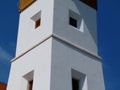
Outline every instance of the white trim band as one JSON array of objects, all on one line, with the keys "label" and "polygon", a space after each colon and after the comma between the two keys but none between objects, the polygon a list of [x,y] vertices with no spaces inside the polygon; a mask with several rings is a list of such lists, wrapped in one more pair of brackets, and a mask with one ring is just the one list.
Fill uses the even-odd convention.
[{"label": "white trim band", "polygon": [[103,59],[101,57],[91,52],[84,48],[80,47],[80,46],[75,44],[70,41],[66,40],[66,39],[55,34],[51,34],[53,35],[50,35],[45,38],[40,42],[32,47],[21,54],[11,60],[11,62],[14,62],[15,61],[30,51],[38,46],[45,41],[52,37],[54,37],[72,46],[90,55],[100,60]]}]

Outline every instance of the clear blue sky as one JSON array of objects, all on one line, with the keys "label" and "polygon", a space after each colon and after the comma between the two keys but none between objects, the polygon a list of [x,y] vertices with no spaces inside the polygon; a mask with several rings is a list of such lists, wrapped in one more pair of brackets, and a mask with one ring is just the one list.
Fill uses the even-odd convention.
[{"label": "clear blue sky", "polygon": [[[119,71],[120,65],[120,0],[99,0],[98,3],[99,3],[98,12],[98,41],[99,55],[103,57],[103,62],[102,60],[105,82],[106,90],[120,90],[120,69]],[[0,3],[0,81],[8,83],[7,82],[9,73],[10,65],[10,60],[14,57],[15,53],[16,43],[18,27],[19,18],[18,7],[18,0],[2,0]]]}]

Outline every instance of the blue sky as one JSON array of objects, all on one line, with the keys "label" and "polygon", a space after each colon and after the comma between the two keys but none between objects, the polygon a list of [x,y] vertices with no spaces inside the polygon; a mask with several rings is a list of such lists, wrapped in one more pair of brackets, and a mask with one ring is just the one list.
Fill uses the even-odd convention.
[{"label": "blue sky", "polygon": [[[102,59],[104,75],[106,90],[119,90],[120,84],[120,69],[119,71],[120,65],[120,51],[119,53],[120,49],[120,1],[118,0],[99,0],[98,3],[99,3],[98,12],[98,43],[99,55],[102,56],[103,60]],[[18,27],[19,18],[18,7],[18,0],[2,0],[0,3],[0,43],[0,81],[7,83],[8,79],[9,72],[10,66],[10,60],[14,57],[15,53],[16,43]]]}]

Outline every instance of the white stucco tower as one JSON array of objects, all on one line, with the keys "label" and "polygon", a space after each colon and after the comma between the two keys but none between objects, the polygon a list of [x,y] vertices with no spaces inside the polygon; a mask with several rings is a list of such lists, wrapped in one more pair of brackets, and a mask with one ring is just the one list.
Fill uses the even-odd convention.
[{"label": "white stucco tower", "polygon": [[19,6],[20,15],[18,35],[17,44],[16,55],[12,62],[7,90],[105,90],[104,85],[103,74],[102,69],[101,58],[98,54],[97,43],[96,17],[97,5],[97,0],[20,0],[20,8]]}]

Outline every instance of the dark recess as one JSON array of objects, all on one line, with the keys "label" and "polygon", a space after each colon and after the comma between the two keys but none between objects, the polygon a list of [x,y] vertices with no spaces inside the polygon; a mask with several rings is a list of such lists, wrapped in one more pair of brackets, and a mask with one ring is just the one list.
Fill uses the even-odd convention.
[{"label": "dark recess", "polygon": [[82,1],[84,3],[97,10],[97,0],[79,0]]},{"label": "dark recess", "polygon": [[72,78],[72,90],[80,90],[79,87],[79,80]]}]

